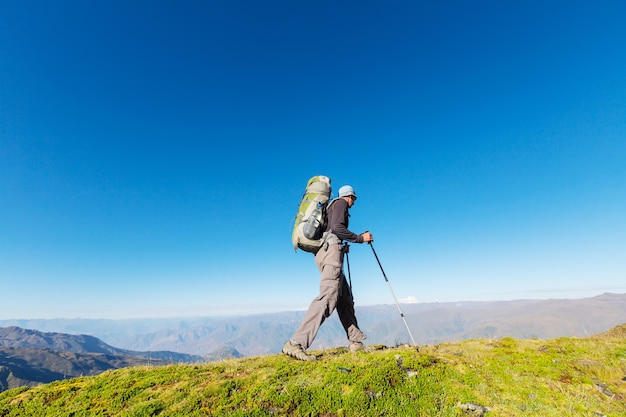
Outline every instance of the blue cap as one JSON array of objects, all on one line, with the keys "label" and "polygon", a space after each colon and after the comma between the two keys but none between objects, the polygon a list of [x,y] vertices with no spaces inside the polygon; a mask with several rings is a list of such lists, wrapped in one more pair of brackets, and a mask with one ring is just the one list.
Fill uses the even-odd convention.
[{"label": "blue cap", "polygon": [[345,185],[341,187],[338,192],[339,193],[339,197],[352,196],[354,196],[356,198],[357,196],[352,186],[348,185]]}]

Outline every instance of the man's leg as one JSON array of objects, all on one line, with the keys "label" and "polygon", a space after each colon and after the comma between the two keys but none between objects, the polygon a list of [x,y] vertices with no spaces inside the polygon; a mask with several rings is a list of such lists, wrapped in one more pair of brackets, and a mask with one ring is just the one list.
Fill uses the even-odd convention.
[{"label": "man's leg", "polygon": [[341,287],[341,245],[339,243],[326,245],[322,247],[315,257],[318,268],[321,272],[320,293],[311,303],[307,312],[303,320],[298,328],[292,336],[291,341],[298,343],[305,349],[310,347],[321,325],[333,312],[337,304]]},{"label": "man's leg", "polygon": [[337,312],[340,320],[346,332],[348,340],[353,343],[359,343],[366,339],[366,335],[359,329],[354,307],[354,302],[350,287],[348,285],[344,275],[341,273],[340,282],[341,280],[341,289],[339,299],[337,305]]}]

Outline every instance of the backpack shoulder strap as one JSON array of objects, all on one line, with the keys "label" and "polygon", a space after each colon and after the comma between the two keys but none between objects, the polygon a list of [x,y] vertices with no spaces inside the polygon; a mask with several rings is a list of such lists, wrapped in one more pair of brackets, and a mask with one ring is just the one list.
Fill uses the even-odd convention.
[{"label": "backpack shoulder strap", "polygon": [[331,206],[331,205],[341,198],[342,197],[337,197],[333,199],[328,203],[327,207],[327,211]]}]

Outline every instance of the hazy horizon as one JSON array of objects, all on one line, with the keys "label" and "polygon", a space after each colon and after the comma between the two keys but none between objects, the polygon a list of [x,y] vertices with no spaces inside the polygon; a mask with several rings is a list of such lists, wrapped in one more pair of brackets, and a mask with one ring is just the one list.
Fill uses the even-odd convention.
[{"label": "hazy horizon", "polygon": [[[266,315],[306,311],[308,305],[300,308],[285,308],[275,307],[274,309],[250,310],[236,308],[237,312],[199,312],[196,314],[178,313],[167,315],[157,315],[155,310],[155,315],[117,316],[95,316],[91,317],[87,316],[63,317],[21,317],[17,318],[13,317],[9,318],[0,317],[0,322],[34,321],[75,320],[100,320],[104,321],[145,320],[167,320],[241,317],[259,315]],[[414,301],[398,300],[401,307],[404,305],[429,304],[497,303],[502,302],[531,301],[570,300],[578,300],[582,299],[593,298],[604,295],[624,295],[625,293],[607,292],[603,292],[592,295],[587,295],[575,297],[522,297],[506,299],[493,299],[471,300],[467,299],[451,300]],[[390,295],[390,302],[383,302],[376,304],[370,304],[364,305],[356,303],[356,309],[383,306],[397,308]]]}]

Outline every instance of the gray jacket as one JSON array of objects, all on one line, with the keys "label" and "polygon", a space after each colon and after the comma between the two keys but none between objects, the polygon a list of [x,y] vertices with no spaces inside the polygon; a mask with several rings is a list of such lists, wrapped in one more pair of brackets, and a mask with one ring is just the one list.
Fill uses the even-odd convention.
[{"label": "gray jacket", "polygon": [[328,220],[326,227],[326,231],[330,231],[341,240],[343,240],[354,243],[363,243],[363,236],[354,233],[348,229],[349,223],[349,211],[348,202],[342,198],[337,198],[329,204],[327,216]]}]

